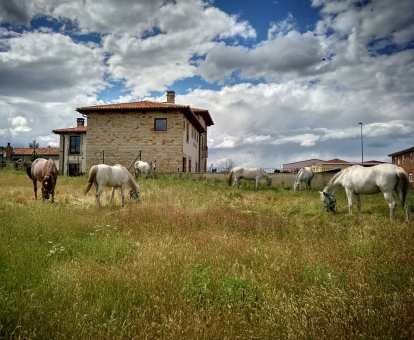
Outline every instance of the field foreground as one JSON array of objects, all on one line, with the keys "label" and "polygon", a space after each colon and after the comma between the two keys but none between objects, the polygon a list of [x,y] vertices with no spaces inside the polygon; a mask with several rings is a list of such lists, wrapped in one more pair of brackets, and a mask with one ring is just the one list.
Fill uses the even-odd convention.
[{"label": "field foreground", "polygon": [[196,182],[189,179],[164,178],[141,180],[142,198],[139,203],[130,202],[123,210],[119,206],[119,196],[115,206],[109,207],[103,195],[104,209],[95,208],[93,193],[83,196],[87,178],[58,178],[56,204],[34,201],[31,182],[23,173],[1,170],[0,179],[0,338],[126,338],[257,339],[414,338],[414,223],[406,224],[399,206],[395,223],[388,221],[388,209],[381,195],[362,197],[362,216],[347,216],[344,195],[338,195],[339,212],[334,216],[322,211],[318,191],[295,193],[286,190],[266,189],[254,192],[248,184],[238,190],[227,187],[224,183]]}]

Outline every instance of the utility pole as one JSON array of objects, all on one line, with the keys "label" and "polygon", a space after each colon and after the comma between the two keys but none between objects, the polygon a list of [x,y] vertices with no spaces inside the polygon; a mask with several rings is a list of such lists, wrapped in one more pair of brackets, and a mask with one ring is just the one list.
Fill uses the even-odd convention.
[{"label": "utility pole", "polygon": [[361,147],[361,165],[365,164],[364,163],[364,159],[363,146],[363,122],[358,122],[358,123],[360,126],[360,131]]}]

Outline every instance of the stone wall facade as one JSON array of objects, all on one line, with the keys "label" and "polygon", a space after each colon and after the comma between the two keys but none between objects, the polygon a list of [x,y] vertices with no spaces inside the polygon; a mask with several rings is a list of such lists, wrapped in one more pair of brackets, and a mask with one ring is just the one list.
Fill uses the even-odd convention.
[{"label": "stone wall facade", "polygon": [[[88,169],[95,164],[103,163],[111,165],[116,164],[121,164],[128,168],[141,153],[141,159],[148,162],[153,161],[157,161],[157,171],[162,172],[181,172],[183,167],[183,160],[184,154],[183,150],[184,120],[184,115],[180,112],[149,112],[145,113],[131,112],[106,112],[104,113],[94,112],[88,114],[88,129],[87,136],[88,140],[86,148],[87,160],[87,167]],[[155,131],[154,126],[154,120],[157,118],[167,118],[167,131]]]}]

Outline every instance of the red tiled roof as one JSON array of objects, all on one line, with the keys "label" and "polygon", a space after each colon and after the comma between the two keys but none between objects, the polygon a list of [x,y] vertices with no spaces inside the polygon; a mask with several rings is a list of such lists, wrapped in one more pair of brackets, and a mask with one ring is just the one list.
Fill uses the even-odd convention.
[{"label": "red tiled roof", "polygon": [[182,111],[192,123],[198,127],[199,129],[204,130],[198,119],[195,114],[201,115],[206,122],[207,126],[213,125],[214,123],[208,111],[208,110],[197,108],[192,108],[188,106],[171,103],[162,102],[144,101],[140,101],[138,102],[108,104],[91,106],[85,107],[81,107],[76,109],[78,112],[86,115],[91,112],[95,112],[99,111],[103,112],[108,111],[119,111],[130,110],[142,112],[149,111]]},{"label": "red tiled roof", "polygon": [[70,128],[56,129],[52,131],[57,134],[70,133],[86,133],[87,131],[87,126],[81,126],[77,127]]},{"label": "red tiled roof", "polygon": [[[35,150],[38,155],[57,156],[59,155],[59,148],[51,147],[48,147],[44,148],[36,148]],[[16,155],[32,155],[33,153],[33,148],[13,148],[13,154]]]}]

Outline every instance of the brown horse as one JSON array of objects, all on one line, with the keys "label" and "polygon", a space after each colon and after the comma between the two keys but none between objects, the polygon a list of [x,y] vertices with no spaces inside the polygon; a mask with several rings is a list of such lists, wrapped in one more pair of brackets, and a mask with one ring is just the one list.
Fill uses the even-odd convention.
[{"label": "brown horse", "polygon": [[51,159],[47,160],[43,158],[39,158],[34,161],[30,167],[26,167],[26,171],[29,177],[33,182],[35,198],[37,201],[37,181],[42,182],[42,200],[48,199],[51,194],[51,202],[54,202],[54,198],[55,188],[57,180],[58,175],[58,171],[55,164]]}]

